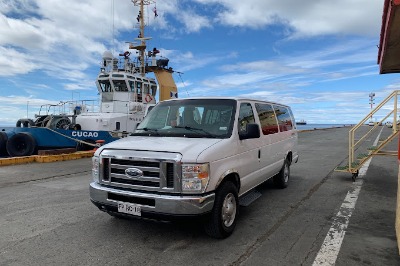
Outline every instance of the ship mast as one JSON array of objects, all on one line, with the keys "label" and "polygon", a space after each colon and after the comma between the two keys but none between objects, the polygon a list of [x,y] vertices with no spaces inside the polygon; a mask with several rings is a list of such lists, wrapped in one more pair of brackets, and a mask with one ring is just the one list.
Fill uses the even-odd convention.
[{"label": "ship mast", "polygon": [[[145,61],[146,41],[152,38],[148,37],[145,37],[144,32],[145,25],[144,14],[144,6],[152,4],[156,2],[155,0],[131,0],[134,5],[139,7],[139,14],[137,20],[139,23],[140,29],[139,36],[135,39],[140,41],[140,44],[135,46],[132,44],[130,45],[130,49],[136,49],[139,53],[140,71],[140,75],[144,77],[146,72],[153,72],[157,80],[159,89],[159,102],[165,100],[178,97],[178,90],[174,80],[172,76],[173,71],[172,68],[167,68],[168,63],[168,59],[164,59],[164,63],[159,64],[155,62],[151,62],[147,67]],[[158,53],[155,47],[154,49],[156,52],[153,51],[152,56],[155,60],[156,53]],[[156,10],[154,10],[156,17]]]},{"label": "ship mast", "polygon": [[144,32],[145,25],[144,18],[144,5],[149,5],[156,2],[154,1],[156,0],[131,0],[135,6],[139,6],[139,13],[137,18],[139,22],[139,35],[136,39],[140,41],[140,45],[135,47],[139,52],[140,72],[141,76],[145,76],[146,72],[145,60],[146,40],[152,39],[149,37],[145,37]]}]

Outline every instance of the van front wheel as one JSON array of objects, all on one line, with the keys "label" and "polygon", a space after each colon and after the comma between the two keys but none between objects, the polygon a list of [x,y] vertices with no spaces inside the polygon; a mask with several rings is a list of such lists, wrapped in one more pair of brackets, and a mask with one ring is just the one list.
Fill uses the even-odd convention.
[{"label": "van front wheel", "polygon": [[231,182],[228,181],[221,184],[217,191],[213,209],[205,224],[205,230],[208,235],[215,238],[225,238],[231,235],[234,229],[236,224],[236,220],[238,213],[238,194],[237,187]]},{"label": "van front wheel", "polygon": [[284,164],[282,168],[279,173],[275,176],[273,178],[274,183],[277,187],[282,189],[287,187],[290,175],[290,164],[286,158],[284,161]]}]

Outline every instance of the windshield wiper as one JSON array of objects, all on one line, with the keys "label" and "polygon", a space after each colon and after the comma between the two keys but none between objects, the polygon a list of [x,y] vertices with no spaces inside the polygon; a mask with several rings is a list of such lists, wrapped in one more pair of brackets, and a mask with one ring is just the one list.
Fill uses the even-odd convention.
[{"label": "windshield wiper", "polygon": [[158,129],[153,129],[145,127],[144,128],[136,129],[138,130],[142,130],[147,132],[148,130],[149,132],[150,133],[155,133],[155,135],[160,135],[158,131]]},{"label": "windshield wiper", "polygon": [[198,128],[186,126],[176,126],[173,128],[182,128],[192,131],[200,131],[206,134],[206,136],[212,138],[216,138],[216,136],[205,130],[201,128]]}]

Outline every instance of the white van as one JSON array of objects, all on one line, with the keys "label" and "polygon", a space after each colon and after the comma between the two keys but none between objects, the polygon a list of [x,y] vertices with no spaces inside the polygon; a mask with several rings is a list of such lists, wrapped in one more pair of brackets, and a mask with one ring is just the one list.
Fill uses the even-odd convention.
[{"label": "white van", "polygon": [[298,161],[297,142],[297,132],[293,115],[289,106],[270,102],[239,98],[194,98],[169,100],[158,103],[137,128],[135,132],[129,137],[112,142],[98,149],[93,158],[93,181],[90,185],[90,199],[99,209],[117,217],[129,215],[161,219],[175,217],[202,216],[205,220],[205,229],[208,234],[217,238],[225,238],[233,232],[236,223],[239,207],[239,198],[269,178],[273,178],[274,183],[280,188],[285,188],[288,184],[290,172],[290,164]]}]

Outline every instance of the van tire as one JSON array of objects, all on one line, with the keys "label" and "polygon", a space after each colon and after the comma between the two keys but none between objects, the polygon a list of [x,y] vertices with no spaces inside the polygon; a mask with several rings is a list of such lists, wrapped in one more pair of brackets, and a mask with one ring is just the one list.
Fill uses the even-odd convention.
[{"label": "van tire", "polygon": [[235,228],[239,209],[238,192],[237,188],[231,181],[223,182],[217,190],[213,209],[208,219],[204,225],[205,232],[211,237],[220,239],[225,238],[231,235]]},{"label": "van tire", "polygon": [[283,165],[281,170],[280,171],[277,175],[273,177],[273,179],[275,186],[281,189],[287,188],[290,175],[290,164],[288,160],[286,158],[284,161],[284,165]]}]

